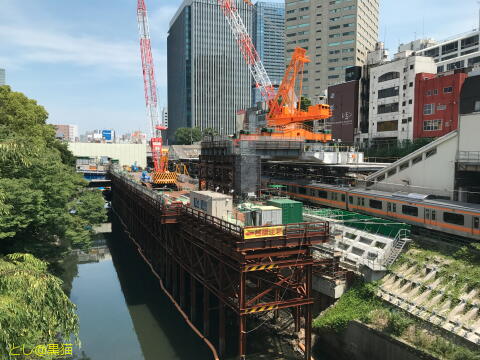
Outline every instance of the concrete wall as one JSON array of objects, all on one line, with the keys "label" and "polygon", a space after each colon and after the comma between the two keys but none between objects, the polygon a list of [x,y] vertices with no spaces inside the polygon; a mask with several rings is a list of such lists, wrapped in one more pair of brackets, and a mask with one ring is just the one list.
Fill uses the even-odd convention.
[{"label": "concrete wall", "polygon": [[421,360],[435,360],[436,358],[420,351],[402,342],[388,336],[357,322],[351,322],[342,334],[330,333],[323,333],[318,336],[314,345],[314,353],[328,354],[332,359],[341,360]]},{"label": "concrete wall", "polygon": [[[372,175],[369,179],[372,181],[382,174],[386,175],[385,179],[372,186],[374,189],[393,192],[400,191],[451,196],[454,187],[455,171],[455,164],[457,152],[458,140],[457,132],[452,132],[434,142],[405,157],[386,168]],[[427,158],[426,152],[436,147],[437,153]],[[423,156],[423,160],[415,164],[412,161],[419,156]],[[405,163],[409,163],[409,167],[400,171],[400,166]],[[388,176],[388,174],[393,168],[397,169],[395,174]]]},{"label": "concrete wall", "polygon": [[480,113],[473,113],[466,115],[461,115],[460,120],[460,128],[459,132],[460,136],[459,147],[459,151],[480,151],[480,142],[479,138],[480,132]]},{"label": "concrete wall", "polygon": [[120,165],[131,165],[135,163],[142,168],[147,166],[147,144],[114,144],[92,143],[69,143],[68,146],[70,151],[77,157],[96,157],[107,156],[113,159],[119,160]]}]

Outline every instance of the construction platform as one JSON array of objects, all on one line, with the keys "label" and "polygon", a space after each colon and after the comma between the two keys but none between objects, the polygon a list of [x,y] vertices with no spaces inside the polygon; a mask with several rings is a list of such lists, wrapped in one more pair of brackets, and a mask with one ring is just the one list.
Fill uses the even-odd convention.
[{"label": "construction platform", "polygon": [[[113,170],[111,174],[112,184],[112,209],[137,245],[139,251],[159,276],[174,299],[188,316],[190,322],[201,329],[202,336],[214,343],[222,359],[226,352],[226,311],[230,312],[238,321],[238,359],[246,359],[247,316],[272,311],[277,314],[280,309],[290,311],[293,317],[296,331],[300,331],[301,317],[305,317],[305,359],[311,359],[312,289],[312,276],[314,260],[311,254],[312,247],[327,242],[329,238],[329,225],[327,221],[271,226],[241,227],[181,203],[167,204],[161,196],[120,173]],[[210,324],[211,319],[218,321],[218,339],[212,339]],[[196,311],[203,309],[200,323]],[[217,316],[212,316],[213,310]]]}]

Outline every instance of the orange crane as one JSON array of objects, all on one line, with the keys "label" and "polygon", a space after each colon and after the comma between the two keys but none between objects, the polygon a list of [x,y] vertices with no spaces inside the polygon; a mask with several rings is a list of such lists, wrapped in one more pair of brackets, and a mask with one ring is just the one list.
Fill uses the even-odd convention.
[{"label": "orange crane", "polygon": [[[299,47],[295,49],[280,86],[276,94],[266,71],[249,34],[240,16],[234,0],[217,0],[233,33],[253,77],[257,88],[259,88],[262,95],[269,105],[269,112],[267,116],[267,124],[270,128],[260,132],[262,136],[297,138],[308,140],[324,142],[331,141],[333,137],[328,132],[316,133],[305,123],[316,120],[324,120],[332,116],[330,106],[326,104],[320,104],[311,106],[305,111],[301,109],[300,105],[303,83],[304,68],[306,63],[310,62],[305,49]],[[253,6],[250,0],[243,0],[248,6]],[[299,89],[300,97],[295,94],[295,88]]]}]

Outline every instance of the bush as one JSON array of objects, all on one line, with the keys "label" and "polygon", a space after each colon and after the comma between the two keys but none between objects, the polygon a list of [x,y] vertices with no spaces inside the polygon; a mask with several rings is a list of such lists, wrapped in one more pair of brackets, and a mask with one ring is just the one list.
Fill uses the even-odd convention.
[{"label": "bush", "polygon": [[385,331],[393,335],[398,337],[402,335],[408,327],[415,323],[414,321],[405,314],[403,314],[397,311],[392,311],[389,315],[387,325]]}]

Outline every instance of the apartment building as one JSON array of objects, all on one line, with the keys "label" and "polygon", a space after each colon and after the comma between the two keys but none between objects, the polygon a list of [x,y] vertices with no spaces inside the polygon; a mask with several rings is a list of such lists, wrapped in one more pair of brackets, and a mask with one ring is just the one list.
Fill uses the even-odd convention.
[{"label": "apartment building", "polygon": [[413,138],[430,138],[439,137],[457,129],[458,125],[460,96],[463,84],[468,75],[464,72],[456,72],[437,74],[420,73],[416,75],[415,94],[414,131]]},{"label": "apartment building", "polygon": [[419,73],[436,73],[437,67],[433,59],[429,57],[415,56],[412,51],[406,51],[401,53],[397,53],[392,61],[381,64],[371,67],[369,72],[370,80],[369,109],[369,128],[368,137],[369,141],[392,141],[413,140],[414,124],[413,122],[415,103],[415,87],[416,75]]},{"label": "apartment building", "polygon": [[311,62],[305,67],[303,89],[303,93],[314,102],[319,102],[321,98],[325,96],[328,87],[345,81],[345,69],[352,66],[361,66],[365,64],[368,51],[373,50],[378,40],[379,8],[379,0],[286,0],[285,40],[286,44],[286,64],[290,61],[291,55],[296,46],[307,49]]}]

